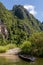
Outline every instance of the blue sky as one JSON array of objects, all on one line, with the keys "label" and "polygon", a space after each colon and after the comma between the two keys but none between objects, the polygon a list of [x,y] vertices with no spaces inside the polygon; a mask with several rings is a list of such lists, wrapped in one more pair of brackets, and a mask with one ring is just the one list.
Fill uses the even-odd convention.
[{"label": "blue sky", "polygon": [[5,6],[7,9],[12,9],[13,5],[17,4],[18,5],[24,5],[25,8],[38,19],[42,22],[43,20],[43,0],[0,0],[0,2],[2,2]]}]

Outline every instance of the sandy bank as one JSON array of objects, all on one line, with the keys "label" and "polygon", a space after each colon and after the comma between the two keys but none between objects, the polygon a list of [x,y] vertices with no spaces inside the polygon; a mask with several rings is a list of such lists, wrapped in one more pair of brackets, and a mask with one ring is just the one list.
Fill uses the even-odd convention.
[{"label": "sandy bank", "polygon": [[2,57],[10,59],[18,59],[19,58],[17,54],[21,51],[20,48],[16,48],[8,50],[4,53],[0,53],[0,57]]},{"label": "sandy bank", "polygon": [[11,55],[4,53],[0,53],[0,57],[2,57],[8,59],[12,59],[16,60],[19,59],[18,55]]}]

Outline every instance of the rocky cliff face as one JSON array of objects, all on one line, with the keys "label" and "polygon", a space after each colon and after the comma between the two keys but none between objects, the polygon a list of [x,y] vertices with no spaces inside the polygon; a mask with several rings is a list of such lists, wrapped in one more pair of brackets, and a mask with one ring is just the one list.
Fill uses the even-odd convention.
[{"label": "rocky cliff face", "polygon": [[7,38],[8,34],[8,32],[5,24],[0,20],[0,34],[3,34],[3,37],[6,38]]}]

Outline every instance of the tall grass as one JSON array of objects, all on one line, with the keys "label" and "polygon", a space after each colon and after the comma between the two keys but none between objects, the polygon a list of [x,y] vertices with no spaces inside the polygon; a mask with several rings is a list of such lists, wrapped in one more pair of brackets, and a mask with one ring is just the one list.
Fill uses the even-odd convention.
[{"label": "tall grass", "polygon": [[7,48],[4,46],[0,46],[0,53],[2,53],[6,52]]},{"label": "tall grass", "polygon": [[17,47],[16,44],[9,44],[5,46],[0,46],[0,53],[3,53],[10,49],[16,48]]}]

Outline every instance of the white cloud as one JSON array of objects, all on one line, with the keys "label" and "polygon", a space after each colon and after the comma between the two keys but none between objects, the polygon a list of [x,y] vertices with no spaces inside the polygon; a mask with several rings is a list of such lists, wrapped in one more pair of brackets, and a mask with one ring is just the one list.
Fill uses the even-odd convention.
[{"label": "white cloud", "polygon": [[24,9],[25,7],[31,14],[36,15],[37,13],[35,10],[35,6],[31,5],[24,5]]}]

